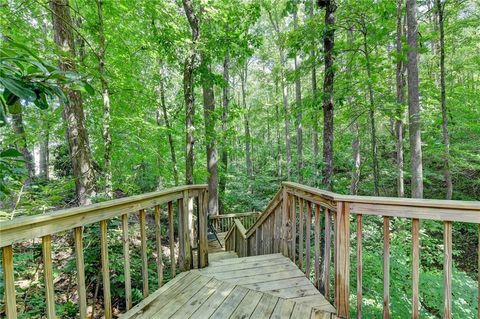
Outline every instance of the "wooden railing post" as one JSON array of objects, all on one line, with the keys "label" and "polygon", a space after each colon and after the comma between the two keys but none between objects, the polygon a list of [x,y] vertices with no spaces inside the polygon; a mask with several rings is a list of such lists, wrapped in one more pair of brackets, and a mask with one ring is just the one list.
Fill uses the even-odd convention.
[{"label": "wooden railing post", "polygon": [[208,202],[208,194],[205,190],[199,194],[199,224],[198,222],[199,228],[198,232],[199,240],[199,247],[198,251],[199,257],[199,268],[203,268],[208,266],[208,250],[207,227],[207,220],[208,208],[207,210]]},{"label": "wooden railing post", "polygon": [[53,280],[52,258],[51,243],[51,235],[47,235],[42,237],[42,254],[43,258],[44,278],[45,289],[46,301],[47,309],[46,307],[47,318],[50,319],[56,318],[55,309],[55,302]]},{"label": "wooden railing post", "polygon": [[14,282],[14,276],[13,253],[13,249],[11,245],[2,248],[3,253],[2,256],[3,278],[5,287],[4,288],[5,302],[6,314],[8,319],[12,319],[17,318],[16,301],[16,294]]},{"label": "wooden railing post", "polygon": [[336,223],[335,232],[336,230],[335,239],[336,262],[335,265],[335,307],[337,310],[337,315],[342,318],[350,318],[349,313],[349,301],[350,289],[349,282],[350,260],[350,220],[349,203],[339,201],[337,204],[337,211],[335,223]]},{"label": "wooden railing post", "polygon": [[76,227],[74,230],[75,250],[77,271],[77,285],[79,310],[80,318],[86,318],[87,314],[87,297],[85,283],[85,270],[83,248],[83,227]]},{"label": "wooden railing post", "polygon": [[289,201],[289,196],[286,188],[284,186],[283,190],[282,199],[282,252],[284,256],[289,257],[288,249],[289,225],[289,220],[288,220],[290,216],[289,211],[290,202]]},{"label": "wooden railing post", "polygon": [[189,217],[190,213],[189,206],[189,194],[188,190],[183,192],[183,198],[179,202],[179,225],[178,229],[179,233],[179,266],[182,271],[187,271],[191,269],[191,265],[192,261],[191,256],[191,244],[190,240]]}]

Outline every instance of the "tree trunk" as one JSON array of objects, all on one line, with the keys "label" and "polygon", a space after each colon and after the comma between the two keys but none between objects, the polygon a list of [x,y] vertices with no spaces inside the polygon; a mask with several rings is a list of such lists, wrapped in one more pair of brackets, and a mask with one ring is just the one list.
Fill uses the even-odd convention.
[{"label": "tree trunk", "polygon": [[252,157],[250,128],[249,119],[249,110],[247,106],[246,99],[246,85],[248,73],[248,62],[246,62],[244,68],[242,69],[241,76],[242,103],[244,111],[244,118],[245,140],[245,148],[246,164],[246,168],[247,176],[249,180],[249,191],[251,187],[250,183],[253,176],[253,170]]},{"label": "tree trunk", "polygon": [[194,90],[194,81],[193,74],[197,58],[196,45],[200,33],[199,22],[195,14],[191,0],[183,0],[183,6],[189,23],[191,28],[192,38],[192,43],[185,61],[184,66],[183,82],[184,88],[184,95],[186,111],[186,152],[185,156],[186,160],[186,171],[185,176],[187,186],[194,183],[193,171],[194,165],[194,131],[195,129],[193,124],[195,111]]},{"label": "tree trunk", "polygon": [[[353,137],[351,145],[352,149],[352,155],[353,167],[351,175],[351,179],[350,192],[353,195],[357,195],[359,186],[360,176],[361,156],[360,152],[360,148],[359,127],[357,119],[355,119],[351,126]],[[351,26],[348,31],[347,36],[348,44],[349,48],[353,48],[353,29]],[[348,64],[347,69],[348,82],[353,84],[350,64]],[[348,104],[353,108],[353,97],[349,94],[347,97]],[[352,92],[353,88],[352,84],[349,88],[349,92]]]},{"label": "tree trunk", "polygon": [[[95,193],[95,178],[88,138],[88,134],[85,125],[83,106],[82,99],[80,93],[72,90],[68,90],[69,102],[64,106],[63,116],[67,126],[67,132],[70,156],[72,161],[73,172],[76,184],[76,193],[79,204],[83,205],[91,203],[91,198]],[[62,71],[76,71],[74,59],[75,55],[75,50],[72,29],[72,21],[69,7],[68,0],[49,0],[49,6],[52,12],[54,39],[60,50],[67,54],[60,54],[60,61],[59,66]]]},{"label": "tree trunk", "polygon": [[[313,117],[312,147],[313,153],[313,164],[314,182],[314,186],[319,186],[319,146],[318,142],[319,120],[320,107],[317,108],[317,86],[316,63],[316,53],[313,48],[310,53],[313,63],[311,73],[312,99],[313,100],[312,104],[314,108]],[[313,19],[314,17],[314,8],[316,0],[312,0],[310,8],[310,18]]]},{"label": "tree trunk", "polygon": [[[23,122],[22,110],[19,105],[20,112],[12,115],[12,123],[13,129],[15,133],[19,138],[20,146],[18,147],[23,155],[26,171],[27,169],[28,177],[26,181],[25,180],[25,185],[30,185],[33,177],[35,176],[35,170],[34,161],[32,153],[28,149],[27,141],[25,129]],[[20,103],[18,100],[16,103]]]},{"label": "tree trunk", "polygon": [[[297,146],[297,163],[298,179],[299,183],[303,183],[303,143],[302,120],[302,107],[301,84],[301,78],[299,68],[299,58],[296,54],[294,61],[295,71],[296,75],[295,86],[295,91],[297,114],[297,134],[296,138]],[[298,23],[297,10],[296,8],[293,14],[294,22],[294,29],[298,29]]]},{"label": "tree trunk", "polygon": [[112,176],[111,161],[111,148],[112,140],[110,130],[110,106],[109,85],[106,78],[105,63],[105,38],[104,29],[103,6],[103,0],[96,0],[99,23],[98,29],[99,35],[99,50],[98,55],[100,79],[102,88],[103,106],[103,130],[102,134],[104,142],[104,163],[105,185],[105,192],[108,198],[113,198]]},{"label": "tree trunk", "polygon": [[[275,112],[276,134],[276,146],[277,152],[276,156],[277,168],[277,177],[281,177],[282,175],[282,162],[281,141],[281,136],[280,119],[279,104],[275,101],[274,106],[275,104]],[[278,83],[279,82],[274,79],[275,83],[275,97],[279,96],[278,95]]]},{"label": "tree trunk", "polygon": [[363,33],[363,37],[364,43],[363,43],[366,62],[367,75],[368,81],[368,88],[370,108],[369,109],[369,113],[371,128],[371,147],[373,168],[374,188],[374,192],[375,196],[379,196],[379,179],[378,156],[376,138],[375,108],[373,90],[371,79],[372,79],[370,62],[369,49],[367,43],[367,31],[366,29],[362,31]]},{"label": "tree trunk", "polygon": [[[162,115],[167,129],[168,135],[168,139],[170,150],[172,165],[173,174],[175,186],[179,186],[179,182],[178,169],[176,155],[174,141],[172,132],[172,128],[170,123],[166,106],[165,95],[165,87],[163,73],[163,65],[160,60],[159,67],[160,67],[159,74],[160,75],[159,86],[160,106]],[[157,114],[161,113],[158,109]],[[160,117],[157,115],[158,119]]]},{"label": "tree trunk", "polygon": [[286,62],[283,48],[279,47],[280,61],[280,81],[282,93],[282,97],[284,112],[284,130],[285,140],[286,156],[286,160],[287,180],[291,180],[291,152],[290,129],[289,111],[288,98],[288,88],[286,83],[285,74],[285,62]]},{"label": "tree trunk", "polygon": [[42,124],[42,139],[39,146],[39,177],[45,180],[49,180],[49,150],[50,128],[48,124],[48,121],[41,117],[40,120]]},{"label": "tree trunk", "polygon": [[446,199],[452,199],[453,191],[453,185],[452,178],[450,170],[450,146],[448,126],[446,99],[445,69],[445,55],[444,32],[444,7],[445,3],[440,0],[436,0],[436,4],[438,17],[438,22],[440,34],[439,48],[440,50],[440,81],[441,101],[442,121],[442,125],[443,141],[445,149],[443,158],[444,162],[444,174],[446,185]]},{"label": "tree trunk", "polygon": [[[209,194],[208,199],[208,213],[212,216],[218,215],[218,155],[215,126],[215,100],[214,95],[213,82],[207,79],[203,79],[202,84],[204,110],[205,132],[206,147],[208,178],[208,190]],[[206,66],[205,58],[202,56],[202,63],[204,67],[210,74],[211,70],[210,66]]]},{"label": "tree trunk", "polygon": [[325,73],[323,89],[323,107],[324,119],[323,142],[323,158],[324,162],[323,177],[323,185],[328,190],[332,190],[333,168],[333,151],[334,129],[334,58],[334,47],[335,17],[336,5],[335,0],[328,0],[324,2],[326,11],[325,18],[324,47]]},{"label": "tree trunk", "polygon": [[224,81],[222,107],[223,105],[222,114],[222,150],[220,156],[222,167],[222,174],[220,174],[219,189],[220,196],[219,197],[219,213],[225,213],[225,208],[223,203],[226,189],[228,169],[228,161],[227,138],[227,130],[229,98],[229,67],[230,61],[229,54],[228,50],[224,58],[223,67],[223,79]]},{"label": "tree trunk", "polygon": [[403,127],[404,102],[405,70],[405,64],[403,60],[402,43],[402,39],[403,31],[402,24],[403,0],[397,0],[397,19],[396,42],[396,51],[397,55],[396,70],[396,83],[397,103],[397,107],[395,123],[396,141],[396,151],[397,173],[397,191],[398,197],[404,197],[404,175],[403,140],[403,134],[404,136]]},{"label": "tree trunk", "polygon": [[423,174],[422,159],[421,136],[420,103],[419,105],[419,80],[418,75],[417,46],[417,26],[416,11],[417,9],[416,0],[407,0],[407,25],[408,29],[407,36],[407,40],[409,48],[407,69],[408,73],[408,95],[409,117],[410,162],[411,178],[411,192],[413,198],[423,198]]}]

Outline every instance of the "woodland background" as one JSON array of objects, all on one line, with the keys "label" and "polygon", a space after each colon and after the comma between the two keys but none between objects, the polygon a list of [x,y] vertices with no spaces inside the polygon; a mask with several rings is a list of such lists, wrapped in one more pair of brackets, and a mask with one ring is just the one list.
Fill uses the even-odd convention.
[{"label": "woodland background", "polygon": [[[281,181],[289,180],[346,194],[418,197],[437,199],[480,200],[480,2],[476,0],[397,0],[278,1],[266,0],[139,1],[111,0],[5,0],[0,3],[1,70],[0,157],[0,216],[7,219],[162,189],[186,183],[209,183],[211,213],[261,211],[279,188]],[[476,225],[454,225],[454,315],[459,318],[473,318],[477,312],[478,230]],[[441,317],[442,254],[442,224],[424,221],[421,234],[422,251],[421,288],[422,317]],[[396,219],[392,224],[391,306],[393,318],[404,318],[410,312],[410,222]],[[364,268],[365,317],[381,317],[382,297],[381,221],[369,218],[365,223]],[[39,243],[32,242],[17,259],[24,300],[22,315],[26,318],[43,316],[42,283],[38,276]],[[57,305],[66,318],[75,312],[75,288],[68,276],[62,279],[62,298]],[[57,269],[72,266],[67,234],[56,242]],[[98,254],[98,235],[88,256],[92,295],[101,288],[95,268]],[[122,277],[111,283],[116,290],[116,307],[122,308]],[[121,254],[119,238],[112,236],[112,259]],[[21,84],[18,93],[11,85],[12,78]],[[417,61],[418,78],[411,77]],[[120,271],[122,264],[112,266],[113,272]],[[28,86],[36,94],[29,99]],[[87,229],[94,235],[99,229]]]}]

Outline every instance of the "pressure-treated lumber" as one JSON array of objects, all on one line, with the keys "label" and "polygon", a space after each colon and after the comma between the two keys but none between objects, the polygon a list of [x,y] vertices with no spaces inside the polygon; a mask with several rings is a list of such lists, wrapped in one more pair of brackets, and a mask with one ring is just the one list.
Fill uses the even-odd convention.
[{"label": "pressure-treated lumber", "polygon": [[111,319],[112,317],[111,293],[110,288],[110,275],[108,253],[107,219],[100,221],[100,238],[101,256],[102,274],[103,286],[104,308],[104,313],[105,319]]},{"label": "pressure-treated lumber", "polygon": [[141,209],[139,212],[140,229],[141,253],[141,265],[142,265],[141,269],[142,273],[142,286],[143,298],[147,297],[149,293],[148,272],[148,262],[147,249],[146,226],[146,215],[145,210]]},{"label": "pressure-treated lumber", "polygon": [[132,308],[132,296],[131,287],[130,264],[129,240],[128,227],[128,213],[121,216],[122,222],[122,233],[123,255],[124,267],[125,289],[125,295],[126,309],[128,310]]},{"label": "pressure-treated lumber", "polygon": [[44,282],[45,286],[46,308],[47,318],[52,319],[56,318],[55,309],[55,299],[54,292],[53,275],[52,262],[51,239],[51,235],[47,235],[42,237],[42,250],[43,262]]},{"label": "pressure-treated lumber", "polygon": [[315,287],[319,288],[320,272],[320,206],[317,204],[315,204],[315,215],[314,222],[315,220],[314,229],[314,248],[315,252],[314,273],[314,279]]},{"label": "pressure-treated lumber", "polygon": [[363,246],[362,242],[363,234],[363,215],[357,215],[357,230],[356,234],[357,240],[357,275],[357,304],[356,302],[357,309],[357,319],[362,319],[363,290],[363,253],[362,246]]},{"label": "pressure-treated lumber", "polygon": [[413,219],[412,222],[412,319],[419,319],[419,279],[420,257],[420,242],[419,240],[420,222],[418,219]]},{"label": "pressure-treated lumber", "polygon": [[161,210],[159,205],[158,205],[156,206],[155,207],[155,232],[156,236],[157,270],[157,275],[158,287],[160,288],[163,284],[163,254],[161,240]]},{"label": "pressure-treated lumber", "polygon": [[349,310],[349,302],[350,288],[349,284],[350,264],[350,236],[349,203],[338,202],[337,206],[336,221],[336,241],[335,245],[336,253],[335,276],[335,306],[338,316],[348,318],[350,317]]},{"label": "pressure-treated lumber", "polygon": [[6,314],[8,319],[17,318],[16,301],[16,294],[14,282],[13,252],[12,246],[7,246],[2,248],[2,261],[3,273],[4,289]]},{"label": "pressure-treated lumber", "polygon": [[307,201],[306,205],[307,205],[306,226],[306,261],[305,274],[307,278],[310,278],[311,270],[311,265],[310,267],[311,261],[311,252],[310,254],[311,248],[311,244],[310,239],[311,235],[311,222],[312,216],[311,203]]},{"label": "pressure-treated lumber", "polygon": [[85,283],[85,270],[83,248],[83,227],[76,227],[74,230],[75,252],[76,259],[77,279],[77,284],[78,302],[80,318],[86,318],[87,314],[87,299]]},{"label": "pressure-treated lumber", "polygon": [[175,251],[175,247],[174,228],[173,207],[173,202],[169,201],[167,205],[168,215],[169,231],[170,253],[171,273],[172,277],[176,277],[176,268]]},{"label": "pressure-treated lumber", "polygon": [[384,240],[383,263],[383,271],[384,275],[383,280],[384,285],[383,292],[383,318],[386,319],[390,318],[390,258],[390,221],[389,217],[383,217],[383,234]]},{"label": "pressure-treated lumber", "polygon": [[184,191],[187,191],[187,196],[197,196],[200,191],[206,189],[207,185],[189,185],[172,188],[162,191],[127,197],[90,205],[67,209],[41,215],[20,217],[13,220],[0,222],[0,247],[11,245],[17,242],[28,240],[98,222],[120,216],[127,213],[160,205],[184,197]]},{"label": "pressure-treated lumber", "polygon": [[444,275],[444,298],[443,303],[444,301],[443,319],[452,319],[452,223],[448,221],[444,221],[444,267],[443,271]]}]

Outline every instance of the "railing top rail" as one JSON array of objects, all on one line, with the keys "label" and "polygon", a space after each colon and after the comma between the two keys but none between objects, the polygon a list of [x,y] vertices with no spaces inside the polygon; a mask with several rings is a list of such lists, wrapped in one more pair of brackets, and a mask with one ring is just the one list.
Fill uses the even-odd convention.
[{"label": "railing top rail", "polygon": [[209,217],[212,219],[231,218],[241,217],[245,217],[254,215],[258,215],[262,212],[245,212],[243,213],[236,213],[226,214],[222,214],[211,216]]},{"label": "railing top rail", "polygon": [[386,197],[363,196],[345,195],[339,194],[292,182],[283,182],[282,184],[287,187],[300,190],[306,192],[332,200],[353,203],[363,203],[400,206],[412,206],[444,209],[448,209],[471,210],[480,212],[480,201],[469,201],[451,200],[429,199],[402,198]]},{"label": "railing top rail", "polygon": [[239,219],[235,219],[234,222],[237,229],[240,233],[243,238],[245,239],[246,237],[246,230],[242,223]]},{"label": "railing top rail", "polygon": [[118,216],[123,214],[158,205],[177,199],[182,198],[184,191],[199,191],[208,189],[206,184],[199,184],[195,185],[187,185],[175,187],[164,190],[112,200],[85,206],[60,210],[41,215],[20,217],[13,220],[0,222],[0,247],[7,246],[19,241],[32,239],[46,235],[55,233]]}]

